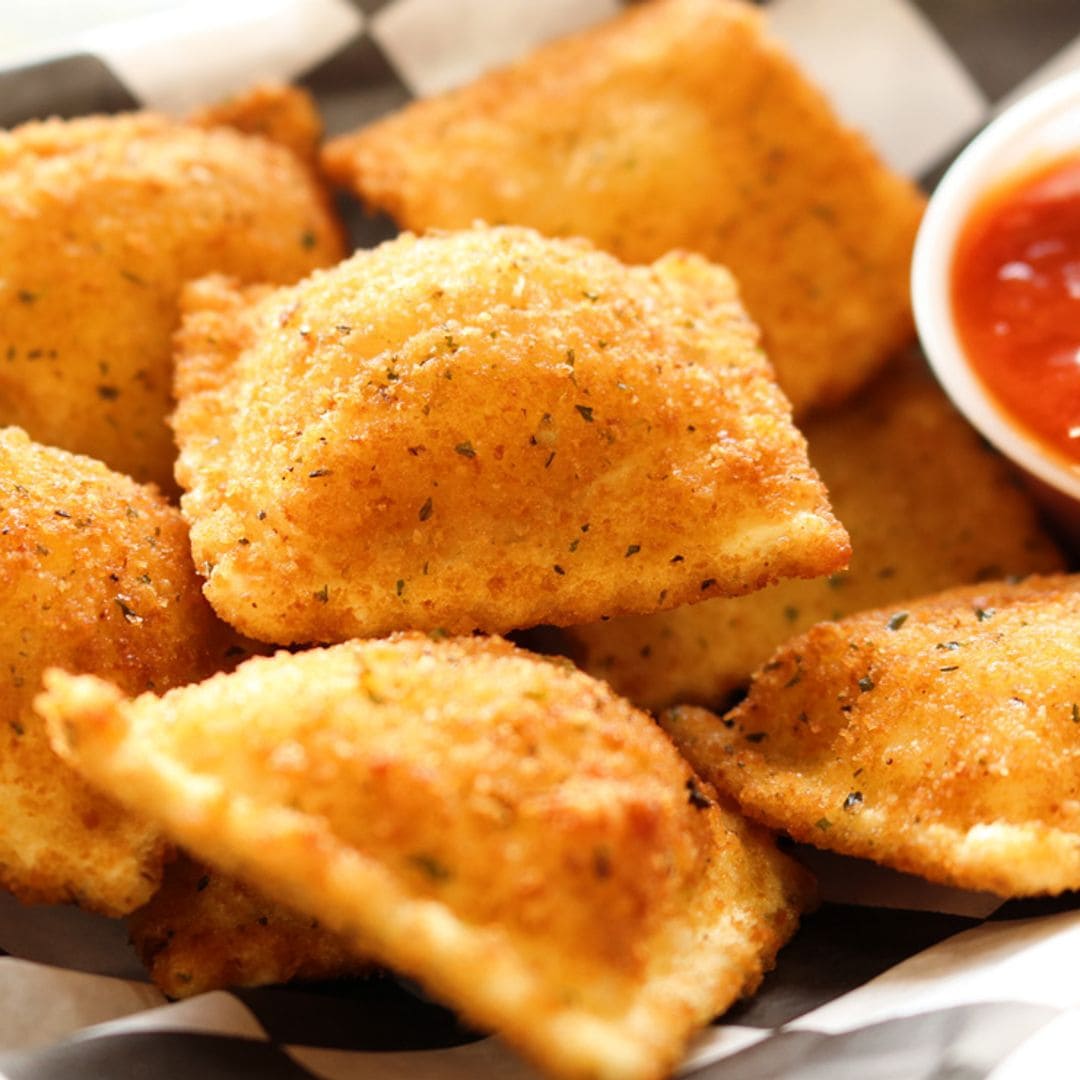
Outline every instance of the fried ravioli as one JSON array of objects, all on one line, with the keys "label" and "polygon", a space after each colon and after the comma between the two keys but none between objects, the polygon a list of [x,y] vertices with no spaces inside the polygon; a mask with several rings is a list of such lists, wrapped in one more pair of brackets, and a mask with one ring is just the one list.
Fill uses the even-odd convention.
[{"label": "fried ravioli", "polygon": [[144,114],[26,124],[0,136],[0,424],[19,424],[38,440],[101,459],[115,469],[171,490],[175,448],[164,418],[171,407],[171,336],[178,320],[177,298],[183,281],[216,270],[254,281],[290,282],[341,257],[340,232],[310,171],[284,147],[227,129],[205,130]]},{"label": "fried ravioli", "polygon": [[289,149],[301,160],[312,163],[316,161],[323,134],[322,120],[309,93],[293,86],[269,82],[256,85],[244,92],[195,112],[188,117],[188,123],[207,129],[226,127],[251,135],[259,136]]},{"label": "fried ravioli", "polygon": [[834,510],[849,532],[854,550],[849,570],[813,581],[788,581],[743,598],[715,600],[666,612],[566,629],[563,647],[585,670],[610,682],[617,692],[650,709],[691,702],[715,707],[746,684],[751,674],[782,643],[816,623],[973,581],[1064,570],[1064,559],[1039,524],[1036,509],[1005,461],[986,447],[950,404],[921,363],[907,362],[885,374],[864,395],[839,410],[817,416],[804,425],[811,460],[826,484]]},{"label": "fried ravioli", "polygon": [[201,678],[220,667],[234,640],[201,596],[181,515],[154,492],[86,458],[34,444],[18,429],[0,430],[0,652],[5,676],[0,681],[0,884],[28,902],[73,901],[106,914],[122,914],[146,902],[160,880],[164,846],[155,830],[89,789],[50,749],[42,723],[31,707],[44,669],[51,664],[101,675],[131,693],[167,688]]},{"label": "fried ravioli", "polygon": [[571,666],[549,663],[494,639],[431,639],[415,634],[247,661],[236,672],[158,698],[147,694],[131,702],[104,681],[52,672],[39,702],[59,751],[90,779],[156,821],[185,848],[342,934],[355,948],[409,975],[480,1025],[497,1031],[555,1076],[649,1078],[669,1072],[692,1030],[756,985],[809,897],[805,873],[776,850],[770,837],[721,807],[650,719]]},{"label": "fried ravioli", "polygon": [[177,470],[197,564],[207,575],[206,594],[222,617],[255,638],[281,643],[342,640],[406,629],[495,632],[540,622],[571,623],[744,592],[786,576],[820,574],[842,567],[849,550],[770,371],[727,273],[695,256],[670,255],[649,268],[628,268],[583,242],[545,240],[532,231],[510,228],[399,238],[287,289],[246,293],[217,278],[189,287],[178,345],[176,433],[181,452]]},{"label": "fried ravioli", "polygon": [[718,0],[659,0],[637,5],[604,25],[547,45],[510,67],[485,75],[468,87],[425,101],[326,145],[323,162],[333,178],[354,188],[370,208],[388,211],[406,229],[463,227],[477,219],[532,226],[549,235],[586,237],[627,262],[649,262],[675,248],[695,251],[732,270],[796,413],[844,399],[913,336],[907,285],[910,255],[924,200],[912,185],[883,166],[863,138],[841,126],[823,97],[764,30],[761,15],[747,4]]},{"label": "fried ravioli", "polygon": [[899,607],[885,608],[820,625],[784,646],[757,674],[748,698],[722,720],[698,708],[676,708],[662,722],[694,767],[734,796],[746,813],[815,846],[870,859],[945,884],[1008,895],[1051,894],[1080,887],[1080,577],[1053,576],[1016,583],[960,587]]},{"label": "fried ravioli", "polygon": [[241,882],[182,857],[167,866],[162,886],[146,905],[127,918],[132,943],[159,988],[171,998],[183,998],[223,988],[271,985],[296,980],[322,980],[370,972],[373,965],[358,958],[340,939],[321,928],[317,921],[281,908]]}]

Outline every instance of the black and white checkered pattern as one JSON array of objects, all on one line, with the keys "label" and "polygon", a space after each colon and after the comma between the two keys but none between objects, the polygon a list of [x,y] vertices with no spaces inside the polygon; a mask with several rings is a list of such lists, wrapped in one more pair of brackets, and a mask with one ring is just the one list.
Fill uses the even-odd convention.
[{"label": "black and white checkered pattern", "polygon": [[[757,996],[730,1011],[696,1041],[682,1071],[705,1080],[893,1080],[938,1077],[1051,1080],[1080,1075],[1080,904],[1075,897],[1000,905],[987,897],[954,893],[856,864],[815,856],[815,869],[824,870],[827,901],[785,950]],[[388,979],[207,995],[170,1005],[144,979],[118,925],[70,910],[28,909],[0,896],[0,1076],[13,1080],[83,1077],[226,1078],[371,1080],[535,1077],[500,1041],[471,1031],[408,985]],[[270,76],[299,80],[316,94],[331,134],[348,130],[421,94],[436,92],[521,52],[530,44],[603,18],[618,7],[617,0],[299,0],[270,4],[247,1],[210,5],[211,25],[163,15],[72,41],[70,54],[0,73],[0,123],[144,106],[184,110]],[[1080,4],[1075,0],[771,0],[773,26],[850,122],[866,130],[891,163],[931,185],[954,152],[1004,104],[1046,77],[1080,65]],[[356,235],[365,243],[388,234],[387,222],[375,222]]]},{"label": "black and white checkered pattern", "polygon": [[[1080,988],[1073,975],[1080,960],[1080,912],[1073,898],[1005,904],[986,917],[828,902],[808,918],[757,996],[718,1020],[693,1046],[682,1073],[706,1080],[845,1080],[907,1080],[914,1077],[1004,1078],[1069,1076],[1075,1057],[1055,1063],[1040,1044],[1043,1033],[1056,1056],[1062,1036],[1074,1055]],[[272,1080],[321,1077],[331,1080],[396,1080],[400,1077],[531,1077],[535,1075],[498,1041],[465,1028],[447,1011],[393,978],[209,994],[183,1003],[164,1004],[155,988],[135,980],[63,970],[11,955],[0,957],[0,999],[15,1002],[23,1013],[46,1018],[13,1046],[0,1025],[0,1074],[11,1080],[51,1080],[75,1076],[179,1078],[257,1076]],[[43,925],[58,918],[101,923],[96,935],[113,934],[113,925],[76,913],[45,912],[35,916]],[[26,942],[0,936],[13,953],[26,953]],[[959,892],[951,897],[960,905],[980,902]],[[112,943],[112,962],[123,955]]]}]

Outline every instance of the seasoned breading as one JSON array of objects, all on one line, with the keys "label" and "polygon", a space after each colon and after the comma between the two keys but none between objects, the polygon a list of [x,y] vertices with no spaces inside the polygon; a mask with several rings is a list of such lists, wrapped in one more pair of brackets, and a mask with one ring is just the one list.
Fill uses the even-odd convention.
[{"label": "seasoned breading", "polygon": [[92,791],[50,750],[43,725],[31,707],[47,665],[102,675],[131,693],[170,687],[201,678],[221,666],[234,640],[201,596],[181,515],[157,494],[91,460],[32,443],[20,429],[0,429],[0,658],[4,674],[0,681],[0,884],[27,901],[54,902],[69,900],[108,914],[121,914],[146,902],[160,879],[164,845],[155,830]]},{"label": "seasoned breading", "polygon": [[853,549],[850,570],[812,581],[787,581],[744,598],[715,600],[666,612],[566,629],[564,648],[585,670],[606,680],[637,704],[653,709],[690,702],[716,707],[748,681],[751,673],[782,643],[817,622],[915,597],[959,584],[1064,569],[1063,557],[1039,523],[1035,507],[1004,460],[987,448],[953,408],[920,362],[908,362],[889,371],[856,401],[804,424],[810,457],[826,485],[835,513],[849,531]]},{"label": "seasoned breading", "polygon": [[1080,577],[1052,576],[1013,584],[994,583],[956,588],[921,600],[820,625],[784,646],[757,674],[747,700],[721,720],[698,708],[675,708],[662,723],[694,766],[737,799],[745,813],[817,846],[869,859],[949,885],[1010,895],[1057,893],[1080,885]]},{"label": "seasoned breading", "polygon": [[252,135],[257,135],[288,148],[300,159],[312,163],[316,161],[323,132],[322,121],[311,95],[298,87],[275,83],[261,83],[240,94],[195,112],[188,117],[188,123],[205,128],[228,127]]},{"label": "seasoned breading", "polygon": [[826,573],[843,565],[849,551],[789,414],[726,272],[694,256],[671,255],[649,268],[628,268],[581,242],[544,240],[529,229],[481,229],[421,238],[405,235],[290,288],[246,293],[217,278],[188,288],[177,358],[178,471],[197,564],[207,575],[206,596],[225,619],[258,639],[278,642],[342,640],[400,629],[501,630],[540,622],[571,623],[744,592],[785,576]]},{"label": "seasoned breading", "polygon": [[268,985],[296,980],[329,979],[371,972],[372,964],[357,957],[340,939],[321,928],[317,921],[280,907],[241,882],[182,857],[167,866],[162,886],[146,905],[127,918],[132,942],[153,980],[170,998],[183,998],[227,987]]},{"label": "seasoned breading", "polygon": [[462,227],[475,220],[530,225],[551,236],[582,235],[628,262],[649,262],[676,247],[698,252],[735,272],[746,307],[763,329],[765,347],[797,412],[843,400],[913,335],[908,292],[908,262],[924,200],[912,185],[883,166],[862,137],[842,127],[825,100],[767,33],[755,8],[728,0],[660,0],[639,4],[604,25],[544,46],[522,60],[456,91],[417,104],[326,145],[323,163],[333,178],[354,188],[369,207],[389,211],[404,228]]},{"label": "seasoned breading", "polygon": [[492,638],[430,639],[413,634],[249,661],[235,672],[167,695],[129,700],[102,680],[51,672],[39,702],[59,751],[92,781],[158,821],[180,845],[339,932],[361,951],[415,978],[479,1025],[497,1030],[554,1076],[656,1078],[672,1069],[691,1031],[755,986],[809,897],[806,873],[778,852],[769,837],[719,805],[649,718],[570,665],[549,663]]},{"label": "seasoned breading", "polygon": [[164,418],[171,407],[171,335],[178,321],[177,297],[183,281],[216,270],[254,281],[291,282],[341,256],[340,232],[310,171],[283,147],[226,129],[204,130],[144,114],[26,124],[0,137],[0,423],[21,425],[38,440],[97,457],[116,469],[171,490],[175,447]]}]

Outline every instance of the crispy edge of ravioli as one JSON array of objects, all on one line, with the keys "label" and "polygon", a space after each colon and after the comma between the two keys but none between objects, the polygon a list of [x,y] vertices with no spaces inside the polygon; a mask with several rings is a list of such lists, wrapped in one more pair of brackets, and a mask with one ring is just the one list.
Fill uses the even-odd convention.
[{"label": "crispy edge of ravioli", "polygon": [[708,0],[638,3],[608,22],[543,46],[516,63],[484,75],[466,87],[416,103],[351,135],[329,141],[323,162],[331,177],[353,188],[371,208],[388,210],[405,229],[463,227],[477,219],[533,226],[550,235],[583,235],[628,262],[649,262],[669,250],[685,247],[731,268],[796,413],[841,401],[913,337],[908,288],[910,254],[925,200],[912,183],[885,167],[863,137],[843,126],[826,100],[764,29],[764,19],[750,4]]},{"label": "crispy edge of ravioli", "polygon": [[253,637],[278,642],[343,640],[407,629],[497,632],[541,622],[569,624],[750,591],[783,577],[829,573],[844,566],[850,549],[815,473],[729,274],[698,257],[672,253],[650,267],[627,267],[583,241],[547,240],[530,229],[477,228],[456,233],[400,237],[288,288],[249,294],[216,277],[189,286],[178,344],[174,427],[181,450],[177,470],[197,564],[208,574],[205,594],[226,619]]},{"label": "crispy edge of ravioli", "polygon": [[817,415],[803,425],[811,461],[827,487],[834,512],[849,531],[853,552],[848,570],[810,581],[789,580],[741,598],[719,598],[668,611],[568,628],[552,644],[639,706],[656,709],[683,702],[718,707],[785,641],[818,623],[958,585],[1018,575],[1064,571],[1064,557],[1043,529],[1033,499],[1016,481],[1015,471],[975,433],[951,405],[920,360],[906,358],[883,375],[861,397],[834,411]]},{"label": "crispy edge of ravioli", "polygon": [[309,916],[299,915],[269,900],[246,884],[181,856],[166,867],[163,883],[147,904],[127,917],[127,925],[133,946],[156,984],[169,997],[178,999],[229,987],[263,986],[298,980],[323,980],[370,973],[374,967]]},{"label": "crispy edge of ravioli", "polygon": [[87,777],[153,818],[187,849],[342,934],[359,951],[419,980],[478,1025],[494,1029],[552,1074],[568,1077],[656,1078],[673,1068],[691,1032],[757,985],[812,893],[805,871],[776,850],[772,837],[720,805],[649,718],[573,667],[549,663],[495,639],[440,639],[403,635],[250,661],[231,674],[158,698],[148,694],[130,702],[104,681],[52,672],[39,702],[59,751]]},{"label": "crispy edge of ravioli", "polygon": [[821,624],[786,645],[757,673],[746,701],[721,719],[701,709],[679,707],[663,715],[662,724],[687,758],[704,775],[733,796],[747,814],[815,846],[870,859],[944,884],[1008,895],[1054,894],[1080,885],[1080,576],[1050,576],[1017,583],[991,583],[957,588],[910,603]]},{"label": "crispy edge of ravioli", "polygon": [[272,82],[258,83],[241,93],[192,113],[188,118],[188,123],[203,128],[228,127],[246,134],[258,136],[289,149],[301,160],[311,164],[315,163],[323,133],[323,123],[310,93],[298,87]]},{"label": "crispy edge of ravioli", "polygon": [[236,640],[204,601],[192,563],[186,527],[178,511],[155,490],[111,471],[99,462],[34,443],[19,428],[0,429],[0,650],[6,675],[0,682],[0,883],[28,903],[69,901],[114,916],[144,904],[160,881],[165,845],[156,829],[93,790],[52,752],[42,722],[31,707],[45,668],[57,664],[104,677],[131,693],[165,689],[199,679],[225,665]]}]

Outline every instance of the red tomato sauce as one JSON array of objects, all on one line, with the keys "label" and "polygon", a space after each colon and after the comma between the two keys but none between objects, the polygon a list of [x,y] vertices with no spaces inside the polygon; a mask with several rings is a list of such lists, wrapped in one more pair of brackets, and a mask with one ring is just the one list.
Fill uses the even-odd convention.
[{"label": "red tomato sauce", "polygon": [[951,301],[959,338],[974,370],[1003,409],[1031,433],[1074,463],[1080,463],[1080,157],[1079,153],[1046,165],[991,192],[975,209],[961,231],[952,266]]}]

